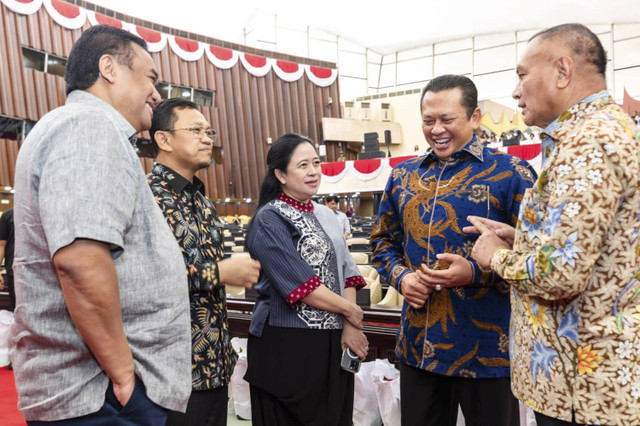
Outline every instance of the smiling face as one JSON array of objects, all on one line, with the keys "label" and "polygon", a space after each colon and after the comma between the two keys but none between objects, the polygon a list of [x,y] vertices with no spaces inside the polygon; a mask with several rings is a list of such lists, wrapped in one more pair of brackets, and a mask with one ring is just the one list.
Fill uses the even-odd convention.
[{"label": "smiling face", "polygon": [[458,87],[436,92],[426,91],[422,101],[422,128],[427,141],[439,159],[446,160],[455,152],[459,151],[472,139],[474,130],[478,128],[481,116],[479,108],[475,109],[470,119],[467,115],[467,111],[462,102],[462,89]]},{"label": "smiling face", "polygon": [[127,65],[118,60],[114,64],[117,74],[111,97],[114,108],[119,111],[122,115],[138,132],[148,130],[151,126],[151,121],[154,107],[161,99],[155,87],[158,78],[158,74],[154,67],[153,59],[141,46],[131,43],[131,59]]},{"label": "smiling face", "polygon": [[213,142],[205,133],[202,138],[195,135],[189,128],[196,129],[209,129],[210,125],[199,110],[191,108],[174,108],[172,112],[177,119],[173,126],[174,131],[157,131],[155,135],[159,150],[158,161],[168,166],[183,176],[188,178],[201,169],[208,167],[211,163],[211,157]]},{"label": "smiling face", "polygon": [[284,193],[301,202],[307,202],[312,196],[316,194],[319,188],[321,180],[321,162],[315,149],[311,143],[303,142],[298,145],[293,152],[291,158],[287,167],[286,172],[279,170],[275,170],[276,176],[281,182],[281,187]]}]

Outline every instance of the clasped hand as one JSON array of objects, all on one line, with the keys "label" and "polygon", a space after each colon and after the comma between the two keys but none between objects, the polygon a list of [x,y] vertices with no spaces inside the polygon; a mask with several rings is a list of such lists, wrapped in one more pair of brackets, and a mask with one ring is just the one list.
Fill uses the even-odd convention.
[{"label": "clasped hand", "polygon": [[423,307],[430,294],[438,288],[447,287],[457,287],[469,284],[472,276],[471,265],[467,259],[457,254],[445,253],[441,253],[436,256],[438,260],[450,263],[448,269],[438,270],[428,268],[425,264],[421,264],[419,269],[414,272],[405,275],[401,282],[401,288],[403,296],[409,305],[416,309]]},{"label": "clasped hand", "polygon": [[503,248],[510,249],[512,248],[515,236],[515,229],[509,225],[489,219],[469,215],[468,219],[473,226],[464,227],[462,232],[474,234],[481,234],[475,242],[471,255],[474,260],[483,268],[490,269],[491,258],[496,251]]}]

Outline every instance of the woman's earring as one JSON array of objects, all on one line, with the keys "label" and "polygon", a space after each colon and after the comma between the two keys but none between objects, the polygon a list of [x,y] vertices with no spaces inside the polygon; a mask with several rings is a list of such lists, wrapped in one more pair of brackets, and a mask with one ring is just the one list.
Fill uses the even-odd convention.
[{"label": "woman's earring", "polygon": [[282,180],[281,182],[282,184],[286,184],[285,180]]}]

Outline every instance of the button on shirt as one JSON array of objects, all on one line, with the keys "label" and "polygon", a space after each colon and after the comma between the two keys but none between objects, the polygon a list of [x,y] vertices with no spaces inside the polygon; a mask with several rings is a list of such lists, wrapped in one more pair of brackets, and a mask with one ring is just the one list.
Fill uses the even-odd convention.
[{"label": "button on shirt", "polygon": [[136,131],[113,107],[88,92],[77,90],[69,94],[66,105],[47,114],[35,125],[20,150],[17,161],[14,206],[15,232],[16,240],[14,266],[17,306],[11,332],[10,356],[14,366],[20,409],[27,420],[51,421],[81,416],[97,411],[102,407],[109,379],[93,356],[69,315],[52,260],[54,253],[81,237],[109,244],[117,273],[124,330],[133,355],[136,373],[145,385],[148,398],[170,410],[184,410],[191,392],[188,296],[186,276],[179,247],[153,197],[138,158],[128,139]]},{"label": "button on shirt", "polygon": [[575,410],[575,421],[582,424],[640,425],[640,238],[640,168],[639,159],[640,133],[630,118],[605,91],[594,94],[574,105],[544,131],[553,142],[549,158],[533,188],[528,190],[523,200],[513,250],[500,250],[491,258],[491,267],[514,286],[512,294],[512,388],[515,396],[545,415],[567,421]]},{"label": "button on shirt", "polygon": [[470,255],[476,236],[463,233],[462,228],[470,224],[466,218],[470,214],[515,225],[520,204],[525,189],[532,186],[536,172],[524,160],[484,147],[475,137],[463,149],[453,154],[447,162],[441,162],[433,152],[401,163],[394,168],[385,189],[379,210],[379,220],[372,231],[371,240],[374,267],[400,292],[402,277],[419,268],[422,263],[438,270],[435,255],[441,253],[459,254],[469,260],[472,268],[472,280],[467,286],[447,288],[431,293],[424,307],[415,310],[405,302],[402,309],[401,324],[397,338],[396,352],[400,360],[406,364],[442,375],[476,378],[507,377],[509,373],[508,340],[510,310],[508,285],[495,274],[481,269]]},{"label": "button on shirt", "polygon": [[226,305],[226,290],[219,278],[218,263],[223,257],[221,222],[212,204],[205,196],[203,183],[196,177],[192,183],[165,165],[155,163],[151,171],[147,176],[152,192],[181,248],[188,276],[190,299],[192,345],[192,385],[194,390],[203,390],[215,388],[228,384],[236,362],[237,356],[230,342]]}]

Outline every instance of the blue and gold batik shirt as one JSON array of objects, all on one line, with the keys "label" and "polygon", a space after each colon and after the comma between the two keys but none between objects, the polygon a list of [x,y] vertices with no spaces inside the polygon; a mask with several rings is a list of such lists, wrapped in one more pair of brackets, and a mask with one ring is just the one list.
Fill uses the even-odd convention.
[{"label": "blue and gold batik shirt", "polygon": [[454,153],[446,162],[441,160],[431,151],[424,155],[401,163],[394,168],[388,181],[379,210],[379,220],[372,232],[371,241],[374,267],[400,292],[402,277],[416,270],[423,263],[433,269],[438,253],[453,253],[467,258],[472,266],[472,281],[466,286],[447,288],[431,294],[423,308],[415,309],[404,303],[397,340],[396,353],[401,361],[409,365],[443,375],[481,378],[509,376],[508,333],[510,312],[509,301],[509,286],[494,273],[481,269],[471,257],[471,251],[477,236],[465,234],[461,229],[470,224],[466,219],[468,215],[475,215],[515,225],[524,191],[533,185],[536,175],[534,170],[526,161],[482,146],[475,136],[464,148]]}]

